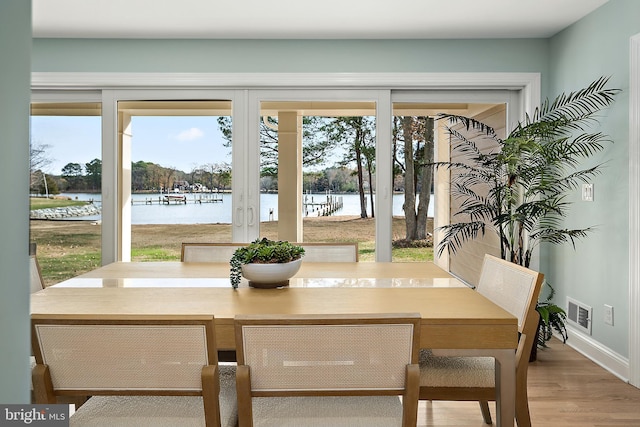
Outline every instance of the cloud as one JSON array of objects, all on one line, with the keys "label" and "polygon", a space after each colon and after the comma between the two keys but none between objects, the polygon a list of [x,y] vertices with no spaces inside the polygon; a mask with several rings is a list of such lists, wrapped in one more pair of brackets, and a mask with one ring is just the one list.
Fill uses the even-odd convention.
[{"label": "cloud", "polygon": [[189,141],[193,140],[198,139],[204,136],[204,133],[201,129],[193,127],[193,128],[188,129],[181,132],[176,136],[176,139],[180,141]]}]

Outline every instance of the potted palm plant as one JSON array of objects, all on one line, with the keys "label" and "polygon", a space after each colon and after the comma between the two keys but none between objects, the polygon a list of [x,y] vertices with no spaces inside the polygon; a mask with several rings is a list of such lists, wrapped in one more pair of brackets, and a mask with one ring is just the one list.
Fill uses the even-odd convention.
[{"label": "potted palm plant", "polygon": [[304,248],[285,241],[275,241],[264,238],[253,241],[248,245],[236,249],[230,261],[230,279],[233,288],[237,288],[242,276],[248,279],[250,286],[268,288],[283,286],[288,284],[288,280],[300,269],[301,259],[304,254]]},{"label": "potted palm plant", "polygon": [[[564,227],[563,219],[571,205],[567,195],[600,173],[602,164],[583,167],[585,162],[611,142],[607,136],[599,132],[590,132],[589,126],[597,122],[596,113],[610,106],[619,90],[606,88],[608,78],[601,77],[579,91],[560,95],[552,102],[546,101],[517,125],[505,139],[499,138],[493,128],[471,118],[443,113],[439,118],[448,120],[452,154],[463,154],[466,160],[459,162],[436,162],[435,167],[445,167],[451,170],[451,194],[462,201],[455,216],[461,220],[441,227],[442,239],[437,248],[439,254],[446,250],[453,253],[466,242],[488,232],[496,233],[499,239],[501,258],[529,268],[533,251],[542,242],[554,244],[570,243],[575,247],[576,240],[586,237],[592,227],[570,229]],[[566,339],[564,310],[552,303],[552,293],[548,300],[538,303],[543,331],[542,341],[550,339],[553,329],[565,332],[561,335]],[[490,138],[495,148],[488,151],[479,150],[474,137]]]},{"label": "potted palm plant", "polygon": [[565,343],[568,338],[568,336],[565,324],[566,316],[566,311],[552,302],[555,291],[552,286],[546,283],[549,292],[545,300],[538,302],[536,308],[540,316],[539,327],[537,331],[536,341],[537,345],[533,345],[529,361],[535,361],[537,356],[537,347],[547,347],[546,343],[553,335],[554,330],[558,333]]}]

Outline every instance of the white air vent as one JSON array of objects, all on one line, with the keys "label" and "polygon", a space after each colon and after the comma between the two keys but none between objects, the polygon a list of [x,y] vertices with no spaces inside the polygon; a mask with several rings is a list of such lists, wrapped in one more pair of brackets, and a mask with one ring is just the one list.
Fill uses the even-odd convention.
[{"label": "white air vent", "polygon": [[570,324],[580,330],[590,335],[591,335],[592,313],[592,307],[586,305],[571,298],[567,297],[567,318]]}]

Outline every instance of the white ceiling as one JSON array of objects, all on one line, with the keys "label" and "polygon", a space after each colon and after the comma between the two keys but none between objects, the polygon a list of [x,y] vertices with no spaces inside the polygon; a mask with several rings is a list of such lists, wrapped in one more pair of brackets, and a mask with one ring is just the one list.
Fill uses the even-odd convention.
[{"label": "white ceiling", "polygon": [[479,38],[546,38],[569,26],[609,0],[326,0],[54,0],[32,0],[34,37],[117,38],[209,38],[232,39],[410,39]]}]

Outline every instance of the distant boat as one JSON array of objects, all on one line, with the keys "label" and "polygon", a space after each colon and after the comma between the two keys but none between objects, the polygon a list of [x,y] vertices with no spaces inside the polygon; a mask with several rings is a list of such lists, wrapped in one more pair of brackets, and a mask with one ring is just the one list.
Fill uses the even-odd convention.
[{"label": "distant boat", "polygon": [[182,203],[186,204],[187,203],[187,199],[186,195],[182,194],[166,194],[168,195],[164,195],[164,201],[167,205],[168,204],[172,201],[175,203]]}]

